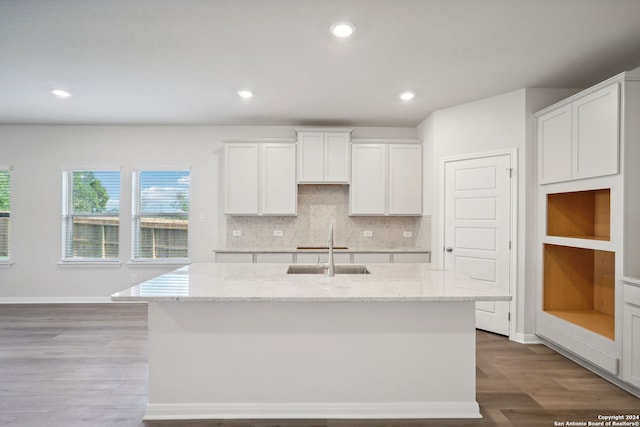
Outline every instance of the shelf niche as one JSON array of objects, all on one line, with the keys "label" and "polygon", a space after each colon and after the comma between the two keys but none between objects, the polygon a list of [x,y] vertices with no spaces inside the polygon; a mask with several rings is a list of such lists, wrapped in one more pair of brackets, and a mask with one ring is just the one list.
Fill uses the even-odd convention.
[{"label": "shelf niche", "polygon": [[585,191],[547,194],[547,235],[552,236],[588,239],[610,241],[610,188]]},{"label": "shelf niche", "polygon": [[546,244],[544,244],[544,287],[543,298],[544,302],[543,311],[613,340],[615,339],[615,252]]}]

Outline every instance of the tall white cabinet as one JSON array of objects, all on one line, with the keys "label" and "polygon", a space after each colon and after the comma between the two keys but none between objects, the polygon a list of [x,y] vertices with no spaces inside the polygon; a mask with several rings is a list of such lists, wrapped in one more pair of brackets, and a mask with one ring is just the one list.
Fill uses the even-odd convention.
[{"label": "tall white cabinet", "polygon": [[368,140],[354,140],[352,146],[352,173],[350,193],[350,215],[420,215],[422,211],[422,145],[418,142],[413,143],[383,142]]},{"label": "tall white cabinet", "polygon": [[296,152],[296,147],[295,143],[261,142],[227,142],[225,146],[225,214],[234,215],[297,215]]},{"label": "tall white cabinet", "polygon": [[575,356],[606,378],[640,395],[640,267],[640,200],[637,189],[640,178],[640,169],[637,165],[640,153],[640,74],[623,73],[536,113],[538,123],[539,230],[538,235],[538,307],[536,319],[536,333],[559,350]]}]

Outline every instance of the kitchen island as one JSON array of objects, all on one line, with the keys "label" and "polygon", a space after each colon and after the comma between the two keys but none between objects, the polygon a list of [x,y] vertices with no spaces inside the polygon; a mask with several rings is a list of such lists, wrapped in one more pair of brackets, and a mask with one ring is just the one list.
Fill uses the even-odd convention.
[{"label": "kitchen island", "polygon": [[451,273],[432,269],[429,264],[367,264],[369,274],[338,274],[334,277],[316,274],[286,274],[288,264],[193,264],[135,286],[112,296],[114,301],[147,301],[149,306],[149,402],[144,419],[301,418],[467,418],[481,417],[475,397],[475,301],[510,301],[509,296],[479,281],[454,277]]}]

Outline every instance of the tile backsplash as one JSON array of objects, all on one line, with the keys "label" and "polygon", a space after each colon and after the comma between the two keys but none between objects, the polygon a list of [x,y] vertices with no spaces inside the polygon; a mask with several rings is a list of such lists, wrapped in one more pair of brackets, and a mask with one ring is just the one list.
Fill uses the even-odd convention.
[{"label": "tile backsplash", "polygon": [[[227,248],[253,248],[288,249],[300,246],[323,246],[327,244],[329,228],[332,223],[334,227],[334,245],[352,248],[389,248],[412,247],[431,248],[431,217],[375,217],[349,216],[349,187],[345,185],[299,185],[298,190],[298,216],[227,216],[227,226],[226,243]],[[234,231],[240,232],[240,236],[234,235]],[[365,236],[365,232],[371,232],[371,236]]]}]

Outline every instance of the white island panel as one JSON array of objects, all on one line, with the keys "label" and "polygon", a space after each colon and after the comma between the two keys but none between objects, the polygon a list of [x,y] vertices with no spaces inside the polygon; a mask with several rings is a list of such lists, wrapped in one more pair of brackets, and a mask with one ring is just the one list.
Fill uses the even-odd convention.
[{"label": "white island panel", "polygon": [[452,418],[481,417],[475,398],[475,357],[474,302],[390,303],[235,303],[231,302],[197,303],[160,302],[149,304],[150,395],[146,419],[251,418]]}]

